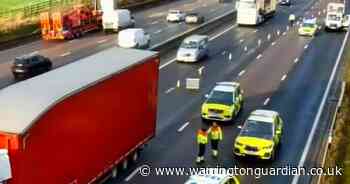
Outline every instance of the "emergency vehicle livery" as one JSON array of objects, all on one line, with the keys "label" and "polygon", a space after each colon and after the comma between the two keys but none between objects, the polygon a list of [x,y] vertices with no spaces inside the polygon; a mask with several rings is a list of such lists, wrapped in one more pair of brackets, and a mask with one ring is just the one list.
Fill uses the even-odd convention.
[{"label": "emergency vehicle livery", "polygon": [[130,160],[136,160],[140,150],[155,134],[156,123],[158,70],[159,61],[158,56],[155,52],[118,48],[114,47],[46,73],[10,86],[0,91],[0,123],[0,133],[0,153],[6,165],[1,165],[1,170],[6,171],[7,184],[81,184],[94,183],[120,166],[126,167]]}]

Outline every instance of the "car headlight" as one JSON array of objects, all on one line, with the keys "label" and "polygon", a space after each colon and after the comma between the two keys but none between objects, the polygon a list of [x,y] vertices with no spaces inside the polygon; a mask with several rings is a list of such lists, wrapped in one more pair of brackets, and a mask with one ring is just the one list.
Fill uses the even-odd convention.
[{"label": "car headlight", "polygon": [[268,146],[264,146],[263,149],[272,149],[273,145],[272,144]]}]

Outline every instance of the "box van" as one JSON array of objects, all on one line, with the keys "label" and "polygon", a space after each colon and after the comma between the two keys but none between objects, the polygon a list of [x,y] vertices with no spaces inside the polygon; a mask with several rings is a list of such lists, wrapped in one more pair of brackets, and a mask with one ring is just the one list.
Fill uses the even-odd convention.
[{"label": "box van", "polygon": [[147,48],[150,46],[150,42],[151,40],[150,35],[141,28],[129,28],[131,29],[126,29],[119,32],[118,37],[118,44],[120,47],[127,48]]},{"label": "box van", "polygon": [[208,36],[202,35],[194,35],[187,37],[182,43],[180,47],[177,52],[177,61],[188,62],[194,62],[198,61],[204,57],[208,56],[208,47],[207,49],[208,41]]},{"label": "box van", "polygon": [[130,27],[134,27],[135,23],[135,21],[129,10],[125,9],[119,9],[117,10],[112,10],[104,11],[103,14],[102,18],[103,28],[105,32],[111,31],[116,32],[122,29],[128,28]]}]

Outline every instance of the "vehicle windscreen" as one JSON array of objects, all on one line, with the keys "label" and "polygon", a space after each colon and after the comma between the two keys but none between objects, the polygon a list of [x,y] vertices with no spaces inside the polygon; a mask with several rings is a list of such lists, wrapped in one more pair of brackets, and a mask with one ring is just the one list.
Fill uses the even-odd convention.
[{"label": "vehicle windscreen", "polygon": [[273,137],[273,128],[272,123],[265,122],[259,121],[248,120],[244,126],[240,134],[240,136],[256,137],[257,138],[267,139],[271,140]]},{"label": "vehicle windscreen", "polygon": [[235,8],[246,9],[255,9],[256,5],[255,3],[249,2],[240,2],[236,5],[239,6]]},{"label": "vehicle windscreen", "polygon": [[179,14],[181,12],[177,11],[173,10],[175,11],[169,11],[169,14]]},{"label": "vehicle windscreen", "polygon": [[208,98],[207,103],[222,104],[232,106],[234,102],[233,93],[231,92],[217,91],[213,90],[215,91],[212,91]]},{"label": "vehicle windscreen", "polygon": [[335,15],[328,15],[328,19],[332,21],[340,21],[341,18],[339,16]]},{"label": "vehicle windscreen", "polygon": [[198,48],[199,44],[198,46],[198,42],[190,41],[188,42],[183,42],[180,47],[183,48],[190,49],[194,49]]},{"label": "vehicle windscreen", "polygon": [[303,23],[302,27],[307,28],[314,28],[315,24],[309,23]]}]

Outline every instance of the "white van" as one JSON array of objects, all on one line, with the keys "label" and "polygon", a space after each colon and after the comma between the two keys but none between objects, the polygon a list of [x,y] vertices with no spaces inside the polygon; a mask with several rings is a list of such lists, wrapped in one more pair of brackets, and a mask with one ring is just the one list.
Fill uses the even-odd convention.
[{"label": "white van", "polygon": [[127,48],[147,48],[150,46],[150,42],[151,40],[150,35],[141,28],[129,28],[131,29],[126,29],[119,32],[118,37],[118,44],[120,47]]},{"label": "white van", "polygon": [[102,18],[103,24],[103,28],[105,32],[111,31],[116,32],[120,31],[119,30],[131,27],[134,27],[135,23],[135,21],[129,10],[125,9],[120,9],[116,10],[112,10],[104,11],[103,14]]}]

